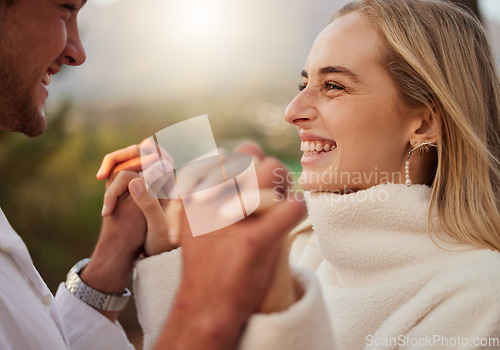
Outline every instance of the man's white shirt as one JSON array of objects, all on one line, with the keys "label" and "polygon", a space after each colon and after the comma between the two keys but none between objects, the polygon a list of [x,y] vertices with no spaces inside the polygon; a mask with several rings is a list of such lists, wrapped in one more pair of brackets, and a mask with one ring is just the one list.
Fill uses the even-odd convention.
[{"label": "man's white shirt", "polygon": [[55,297],[51,293],[36,269],[25,245],[21,238],[12,228],[1,209],[0,210],[0,349],[4,350],[15,349],[25,350],[36,349],[48,349],[52,350],[65,349],[84,350],[95,349],[120,350],[133,349],[119,323],[113,323],[103,315],[74,296],[65,288],[64,283],[60,284]]}]

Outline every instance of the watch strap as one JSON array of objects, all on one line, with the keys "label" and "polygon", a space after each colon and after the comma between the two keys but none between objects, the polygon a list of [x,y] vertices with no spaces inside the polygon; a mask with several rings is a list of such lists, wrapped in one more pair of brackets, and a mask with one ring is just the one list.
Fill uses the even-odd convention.
[{"label": "watch strap", "polygon": [[86,258],[81,260],[74,265],[67,274],[66,283],[66,287],[70,293],[90,306],[100,310],[109,311],[117,311],[122,310],[126,306],[131,295],[131,291],[126,288],[124,293],[119,295],[110,294],[106,294],[94,289],[83,282],[80,277],[80,274],[90,261],[90,259]]}]

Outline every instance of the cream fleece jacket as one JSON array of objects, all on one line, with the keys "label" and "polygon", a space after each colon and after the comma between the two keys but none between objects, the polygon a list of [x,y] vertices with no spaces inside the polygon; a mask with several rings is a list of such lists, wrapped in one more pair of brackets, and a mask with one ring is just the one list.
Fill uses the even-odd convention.
[{"label": "cream fleece jacket", "polygon": [[[251,318],[242,337],[239,350],[381,349],[500,349],[500,253],[459,244],[449,239],[445,242],[431,237],[426,228],[431,189],[425,186],[416,185],[409,187],[402,185],[388,184],[345,195],[318,193],[306,193],[310,221],[315,230],[312,234],[307,221],[295,231],[296,237],[290,255],[291,262],[301,268],[294,268],[294,276],[305,288],[305,296],[286,311],[272,314],[255,314]],[[144,331],[145,350],[152,348],[170,309],[180,277],[180,249],[139,261],[136,267],[135,290],[139,319]]]}]

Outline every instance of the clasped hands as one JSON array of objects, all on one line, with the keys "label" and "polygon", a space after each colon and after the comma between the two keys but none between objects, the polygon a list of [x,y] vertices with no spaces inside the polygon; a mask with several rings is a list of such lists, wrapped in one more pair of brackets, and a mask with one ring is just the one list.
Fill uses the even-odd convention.
[{"label": "clasped hands", "polygon": [[[116,151],[105,156],[97,176],[100,179],[107,179],[106,191],[103,208],[103,216],[108,217],[120,210],[120,198],[129,193],[146,220],[147,226],[143,250],[147,256],[182,247],[183,273],[178,295],[160,342],[181,342],[183,346],[189,344],[191,336],[182,337],[183,332],[195,331],[209,334],[218,334],[223,328],[226,333],[220,340],[230,347],[236,342],[242,328],[250,316],[256,312],[273,312],[285,310],[300,297],[300,293],[291,276],[288,261],[287,233],[304,218],[306,211],[303,201],[293,200],[280,201],[273,197],[273,187],[279,179],[286,179],[288,171],[284,165],[274,158],[266,157],[259,147],[253,144],[244,144],[235,151],[249,154],[253,158],[261,194],[261,206],[253,214],[232,225],[204,235],[193,237],[180,199],[167,200],[154,198],[148,194],[144,180],[138,173],[142,168],[140,156],[140,146],[136,145]],[[177,327],[184,319],[190,327]],[[285,192],[290,184],[280,184]]]}]

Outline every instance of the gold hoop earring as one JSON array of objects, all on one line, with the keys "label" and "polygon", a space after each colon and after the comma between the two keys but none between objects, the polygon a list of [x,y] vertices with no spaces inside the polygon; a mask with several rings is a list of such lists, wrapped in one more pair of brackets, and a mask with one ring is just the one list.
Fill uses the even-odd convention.
[{"label": "gold hoop earring", "polygon": [[417,146],[410,149],[405,165],[405,185],[407,186],[411,186],[412,182],[410,178],[410,157],[413,151],[418,150],[418,154],[421,155],[430,151],[430,147],[437,147],[437,145],[430,142],[424,142]]}]

